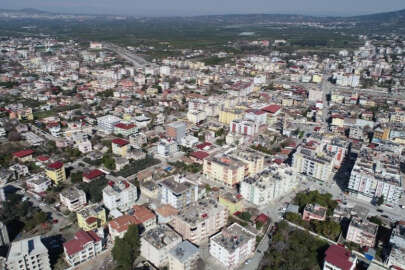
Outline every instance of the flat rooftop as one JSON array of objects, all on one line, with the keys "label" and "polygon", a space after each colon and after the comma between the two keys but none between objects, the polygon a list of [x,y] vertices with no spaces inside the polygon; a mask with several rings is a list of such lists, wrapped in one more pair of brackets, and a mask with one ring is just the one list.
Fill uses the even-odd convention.
[{"label": "flat rooftop", "polygon": [[214,242],[226,249],[229,253],[233,253],[236,249],[244,245],[252,239],[255,239],[256,235],[244,228],[240,224],[235,223],[228,227],[224,229],[218,234],[213,237],[209,240]]},{"label": "flat rooftop", "polygon": [[157,249],[161,249],[165,247],[173,242],[178,241],[182,239],[180,235],[179,235],[172,229],[166,225],[158,225],[158,226],[147,231],[142,235],[142,238],[153,246]]}]

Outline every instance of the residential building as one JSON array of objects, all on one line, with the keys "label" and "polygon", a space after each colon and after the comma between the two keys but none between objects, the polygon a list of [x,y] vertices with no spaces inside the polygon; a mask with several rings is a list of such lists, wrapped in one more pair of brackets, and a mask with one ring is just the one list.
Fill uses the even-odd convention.
[{"label": "residential building", "polygon": [[323,270],[355,270],[356,268],[357,262],[358,260],[356,256],[352,254],[350,250],[347,250],[344,246],[338,245],[332,245],[326,250],[325,254],[325,258],[324,261]]},{"label": "residential building", "polygon": [[8,233],[7,228],[7,227],[4,223],[0,221],[0,247],[4,246],[9,245],[10,242]]},{"label": "residential building", "polygon": [[130,145],[134,148],[141,149],[143,145],[147,143],[147,136],[143,133],[136,133],[129,136]]},{"label": "residential building", "polygon": [[126,137],[131,136],[129,135],[135,134],[138,130],[135,124],[118,123],[114,125],[114,134],[121,135],[122,135]]},{"label": "residential building", "polygon": [[168,255],[169,259],[169,270],[199,270],[198,267],[199,249],[188,241],[183,241],[176,246],[170,251]]},{"label": "residential building", "polygon": [[16,152],[13,153],[13,157],[17,159],[21,162],[25,162],[32,161],[32,158],[34,151],[30,149],[25,149],[27,150],[23,150]]},{"label": "residential building", "polygon": [[97,204],[92,204],[85,207],[77,212],[77,216],[78,226],[84,230],[85,231],[95,230],[96,229],[106,224],[106,214],[105,209],[101,206]]},{"label": "residential building", "polygon": [[8,270],[29,270],[36,269],[47,270],[51,270],[48,252],[39,235],[34,237],[25,239],[17,241],[12,242],[10,249],[8,253],[6,264]]},{"label": "residential building", "polygon": [[391,236],[389,242],[391,249],[388,257],[386,262],[388,267],[392,269],[405,269],[405,222],[403,221],[399,221],[396,226],[392,231]]},{"label": "residential building", "polygon": [[132,208],[131,214],[136,218],[136,224],[140,225],[142,230],[148,230],[156,226],[156,217],[154,213],[146,207],[141,205],[134,205]]},{"label": "residential building", "polygon": [[180,243],[183,241],[180,235],[179,235],[169,227],[166,225],[158,225],[158,226],[149,230],[142,234],[141,239],[141,256],[148,260],[155,266],[159,268],[163,268],[164,266],[168,266],[169,262],[169,252]]},{"label": "residential building", "polygon": [[297,187],[299,183],[298,178],[294,170],[290,167],[284,164],[280,165],[273,165],[256,175],[246,178],[241,182],[240,187],[240,192],[241,196],[250,202],[256,205],[265,205],[270,202],[275,201],[286,194],[290,192]]},{"label": "residential building", "polygon": [[50,179],[41,175],[34,175],[27,180],[26,181],[27,189],[38,194],[43,193],[51,186],[52,182]]},{"label": "residential building", "polygon": [[171,157],[176,153],[178,152],[178,146],[176,142],[177,141],[171,140],[161,139],[158,144],[157,147],[157,154],[161,157],[166,158]]},{"label": "residential building", "polygon": [[126,157],[128,153],[129,149],[129,141],[119,138],[117,138],[112,140],[112,150],[113,154],[123,157]]},{"label": "residential building", "polygon": [[244,136],[248,136],[252,137],[257,135],[259,132],[259,124],[252,120],[235,119],[230,122],[229,126],[230,130],[231,133],[235,134],[239,134]]},{"label": "residential building", "polygon": [[243,111],[238,109],[228,109],[228,108],[219,111],[219,122],[228,125],[233,121],[237,119],[242,119],[243,117]]},{"label": "residential building", "polygon": [[209,253],[223,265],[228,269],[234,269],[238,268],[241,264],[254,255],[255,246],[256,242],[256,235],[246,229],[240,225],[236,223],[234,223],[216,235],[210,238]]},{"label": "residential building", "polygon": [[184,239],[188,240],[193,243],[198,245],[212,235],[218,232],[223,227],[226,225],[228,214],[228,210],[223,206],[219,204],[216,200],[209,198],[199,200],[180,210],[177,216],[174,216],[170,224],[178,233],[182,235]]},{"label": "residential building", "polygon": [[363,219],[354,217],[350,222],[346,237],[346,240],[349,241],[353,242],[360,245],[360,246],[373,247],[375,246],[375,242],[378,229],[378,225]]},{"label": "residential building", "polygon": [[192,203],[193,202],[198,200],[198,185],[193,184],[184,177],[177,175],[176,176],[170,177],[158,183],[159,189],[159,196],[161,204],[168,204],[172,206],[177,209],[180,209]]},{"label": "residential building", "polygon": [[145,196],[152,199],[158,199],[159,193],[159,189],[157,184],[153,181],[146,181],[140,184],[140,189],[142,196]]},{"label": "residential building", "polygon": [[219,203],[227,208],[228,212],[232,214],[236,212],[242,212],[244,208],[243,203],[243,199],[241,195],[240,194],[236,194],[236,195],[229,192],[224,192],[219,195]]},{"label": "residential building", "polygon": [[211,155],[204,159],[203,168],[203,174],[207,177],[212,180],[217,181],[228,186],[233,186],[241,182],[246,175],[245,172],[248,171],[248,164],[245,163],[233,157],[233,156],[221,153]]},{"label": "residential building", "polygon": [[113,240],[117,237],[119,238],[123,238],[128,229],[129,226],[137,224],[137,220],[134,216],[130,215],[123,215],[121,216],[116,218],[108,222],[109,230],[109,232]]},{"label": "residential building", "polygon": [[201,110],[189,110],[187,113],[187,120],[193,123],[193,124],[197,124],[203,121],[207,118],[207,115],[205,111]]},{"label": "residential building", "polygon": [[83,172],[82,177],[83,182],[89,183],[96,180],[96,179],[100,178],[106,174],[102,171],[97,169],[95,169],[85,172]]},{"label": "residential building", "polygon": [[47,177],[51,179],[55,185],[59,185],[61,183],[66,181],[66,175],[64,165],[62,162],[58,161],[47,165],[46,169],[46,173]]},{"label": "residential building", "polygon": [[316,220],[321,221],[325,221],[326,219],[327,207],[324,207],[317,204],[307,204],[304,209],[302,217],[303,220],[307,221]]},{"label": "residential building", "polygon": [[116,209],[120,211],[126,211],[130,209],[135,203],[138,197],[137,194],[137,187],[131,183],[126,180],[116,180],[114,181],[110,180],[107,185],[103,190],[103,203],[110,211]]},{"label": "residential building", "polygon": [[180,122],[176,122],[168,124],[167,129],[167,136],[175,140],[179,143],[181,143],[181,139],[186,135],[186,123],[182,122],[178,121]]},{"label": "residential building", "polygon": [[292,166],[297,172],[316,179],[322,181],[326,182],[331,180],[333,176],[333,158],[325,151],[318,151],[311,147],[307,147],[299,146],[294,154]]},{"label": "residential building", "polygon": [[247,172],[245,172],[245,176],[249,176],[254,175],[262,171],[264,167],[264,155],[250,149],[242,149],[238,148],[230,153],[233,157],[238,159],[247,165]]},{"label": "residential building", "polygon": [[99,254],[102,250],[102,238],[98,237],[96,233],[92,231],[85,231],[81,230],[75,233],[74,239],[68,241],[63,244],[64,248],[65,259],[67,263],[71,266],[77,266],[77,265],[90,260]]},{"label": "residential building", "polygon": [[157,214],[157,219],[160,224],[166,224],[171,222],[175,215],[176,216],[178,214],[179,210],[168,204],[163,204],[163,205],[155,210],[156,216]]},{"label": "residential building", "polygon": [[61,204],[68,208],[69,211],[74,212],[78,211],[79,210],[85,206],[87,202],[85,192],[81,190],[74,187],[71,187],[71,188],[63,190],[59,195],[60,200]]},{"label": "residential building", "polygon": [[360,151],[351,173],[348,185],[348,190],[359,198],[371,201],[383,197],[385,202],[394,204],[398,204],[403,191],[402,182],[402,176],[400,170],[400,158],[399,154],[395,153],[393,149],[383,148],[375,148],[373,149],[365,145]]},{"label": "residential building", "polygon": [[120,118],[112,115],[108,115],[104,116],[97,118],[97,129],[107,134],[111,134],[114,130],[115,123],[116,124],[118,124],[121,120]]}]

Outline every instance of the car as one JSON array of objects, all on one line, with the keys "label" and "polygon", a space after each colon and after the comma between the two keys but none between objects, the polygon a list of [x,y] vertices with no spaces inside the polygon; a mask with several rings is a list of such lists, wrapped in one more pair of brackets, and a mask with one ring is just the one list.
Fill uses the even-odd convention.
[{"label": "car", "polygon": [[245,263],[245,264],[249,264],[251,261],[251,259],[248,259]]},{"label": "car", "polygon": [[58,219],[54,219],[53,222],[55,224],[59,223],[58,222]]},{"label": "car", "polygon": [[384,211],[381,209],[377,209],[377,212],[383,213]]},{"label": "car", "polygon": [[381,217],[386,218],[390,218],[386,215],[381,215]]}]

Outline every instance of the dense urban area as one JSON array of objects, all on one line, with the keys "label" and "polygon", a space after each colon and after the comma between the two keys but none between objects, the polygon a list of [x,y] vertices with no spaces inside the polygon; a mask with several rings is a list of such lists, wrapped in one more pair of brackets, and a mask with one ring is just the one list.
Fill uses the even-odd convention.
[{"label": "dense urban area", "polygon": [[[405,169],[405,41],[404,28],[377,24],[365,30],[367,19],[318,19],[287,16],[273,21],[265,30],[250,26],[236,26],[250,22],[242,16],[223,18],[230,25],[213,33],[199,27],[210,19],[205,17],[197,19],[198,31],[169,38],[165,30],[160,37],[154,25],[149,28],[154,37],[144,35],[138,40],[133,33],[125,37],[119,24],[131,19],[111,15],[102,23],[90,16],[53,14],[32,10],[12,11],[0,10],[0,183],[0,269],[145,270],[152,269],[179,270],[183,269],[304,270],[405,269],[405,190],[403,185]],[[216,22],[206,26],[219,29]],[[101,30],[107,24],[113,25],[109,29]],[[162,19],[161,26],[171,21]]]}]

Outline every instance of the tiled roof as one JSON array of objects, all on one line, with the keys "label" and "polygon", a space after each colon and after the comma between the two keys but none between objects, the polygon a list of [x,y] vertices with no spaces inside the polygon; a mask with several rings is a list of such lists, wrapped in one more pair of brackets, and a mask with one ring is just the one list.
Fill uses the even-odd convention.
[{"label": "tiled roof", "polygon": [[113,140],[112,141],[113,144],[117,144],[117,145],[121,146],[121,147],[126,145],[130,143],[126,140],[119,138],[117,138]]},{"label": "tiled roof", "polygon": [[70,240],[63,244],[69,256],[76,253],[80,252],[87,243],[92,242],[97,242],[102,240],[97,236],[95,232],[91,231],[87,232],[80,230],[75,235],[74,239]]},{"label": "tiled roof", "polygon": [[58,161],[56,162],[50,164],[49,163],[47,167],[50,169],[59,169],[64,165],[63,162]]},{"label": "tiled roof", "polygon": [[30,149],[25,149],[27,150],[23,150],[16,152],[14,152],[13,155],[14,156],[18,158],[20,158],[28,156],[33,154],[34,152],[34,151]]},{"label": "tiled roof", "polygon": [[134,124],[126,124],[122,123],[118,123],[114,126],[121,129],[123,129],[128,130],[133,128],[136,127]]},{"label": "tiled roof", "polygon": [[120,233],[120,232],[127,231],[129,226],[137,223],[137,219],[133,216],[127,215],[123,215],[109,222],[110,227],[116,231]]},{"label": "tiled roof", "polygon": [[350,270],[353,264],[352,260],[351,262],[350,260],[351,256],[350,251],[347,250],[343,247],[339,245],[332,245],[326,250],[325,255],[326,255],[325,260],[326,261],[331,264],[343,270]]},{"label": "tiled roof", "polygon": [[280,110],[281,107],[278,105],[274,104],[272,105],[267,106],[261,109],[263,110],[263,111],[271,113],[275,113],[279,110]]},{"label": "tiled roof", "polygon": [[197,152],[192,152],[190,155],[195,158],[198,159],[202,160],[203,159],[209,156],[210,155],[206,152],[202,151],[195,151]]},{"label": "tiled roof", "polygon": [[104,175],[104,172],[101,171],[97,169],[93,169],[95,170],[92,170],[86,173],[83,173],[83,177],[84,177],[90,180],[98,177]]}]

